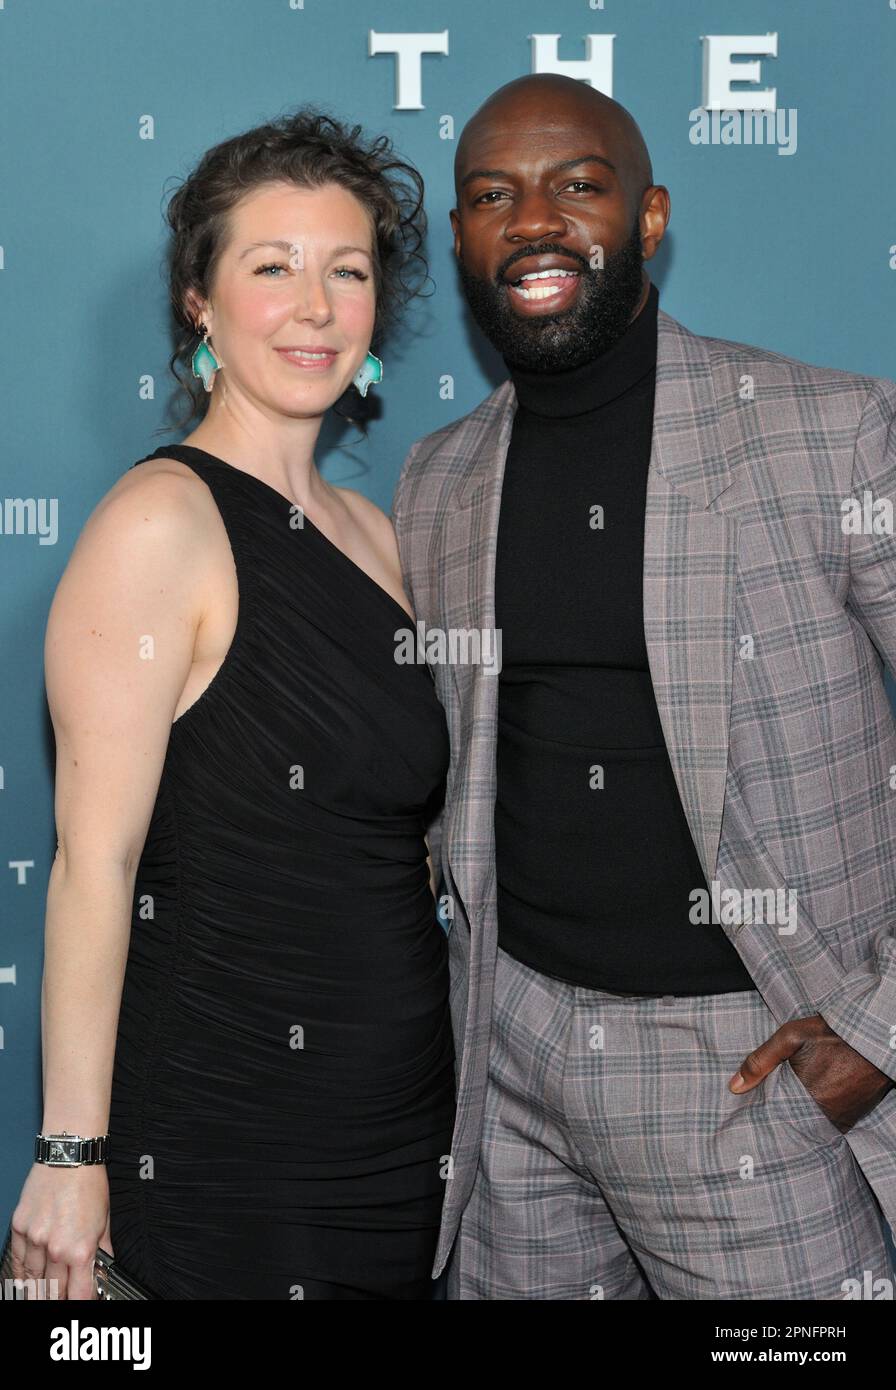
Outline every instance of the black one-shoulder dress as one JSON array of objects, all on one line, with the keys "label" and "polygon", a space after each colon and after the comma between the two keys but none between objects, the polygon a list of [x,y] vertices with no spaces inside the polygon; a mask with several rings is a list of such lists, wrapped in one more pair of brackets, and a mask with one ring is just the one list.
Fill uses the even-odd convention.
[{"label": "black one-shoulder dress", "polygon": [[448,949],[429,888],[424,827],[441,802],[449,756],[447,729],[428,666],[396,662],[396,632],[413,626],[403,607],[270,485],[192,445],[164,446],[147,457],[171,456],[190,466],[210,488],[229,535],[239,590],[238,626],[222,666],[199,698],[174,722],[137,878],[112,1080],[109,1172],[113,1250],[125,1268],[164,1299],[429,1299],[455,1105],[454,1056],[448,1001]]}]

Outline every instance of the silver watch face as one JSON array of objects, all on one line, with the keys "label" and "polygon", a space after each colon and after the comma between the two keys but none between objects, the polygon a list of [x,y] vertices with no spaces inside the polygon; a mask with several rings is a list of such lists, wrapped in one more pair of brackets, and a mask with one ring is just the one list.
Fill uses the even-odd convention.
[{"label": "silver watch face", "polygon": [[54,1138],[49,1141],[47,1162],[51,1164],[55,1163],[64,1164],[79,1163],[80,1139],[68,1139]]}]

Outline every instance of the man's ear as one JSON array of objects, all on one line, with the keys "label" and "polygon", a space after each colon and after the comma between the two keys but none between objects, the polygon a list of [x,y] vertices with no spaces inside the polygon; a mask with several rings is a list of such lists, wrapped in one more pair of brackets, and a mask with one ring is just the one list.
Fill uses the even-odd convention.
[{"label": "man's ear", "polygon": [[460,230],[460,219],[456,208],[449,211],[449,216],[454,242],[454,252],[456,256],[459,254]]}]

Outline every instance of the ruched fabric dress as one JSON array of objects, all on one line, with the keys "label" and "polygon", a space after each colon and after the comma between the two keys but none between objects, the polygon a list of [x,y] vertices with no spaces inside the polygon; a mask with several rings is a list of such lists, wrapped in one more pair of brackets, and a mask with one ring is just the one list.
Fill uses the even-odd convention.
[{"label": "ruched fabric dress", "polygon": [[126,1269],[163,1299],[428,1299],[454,1116],[454,1056],[448,1002],[448,950],[429,887],[424,827],[442,799],[449,754],[446,724],[428,666],[396,663],[396,632],[414,625],[404,609],[275,488],[196,447],[165,445],[153,452],[187,463],[210,488],[229,535],[239,590],[239,618],[232,643],[212,683],[173,724],[152,818],[138,870],[112,1080],[109,1172],[113,1252]]}]

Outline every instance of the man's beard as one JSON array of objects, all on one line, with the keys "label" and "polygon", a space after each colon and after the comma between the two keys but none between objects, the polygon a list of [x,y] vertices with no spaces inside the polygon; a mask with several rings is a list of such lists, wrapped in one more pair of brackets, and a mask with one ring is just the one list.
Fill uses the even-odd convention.
[{"label": "man's beard", "polygon": [[[585,260],[561,245],[547,244],[526,248],[526,255],[552,254],[581,261],[581,280],[574,304],[557,314],[517,315],[510,302],[511,292],[502,281],[494,282],[471,275],[460,258],[458,262],[466,300],[480,329],[509,365],[535,371],[551,372],[578,366],[597,357],[615,343],[627,329],[642,290],[642,242],[637,218],[629,239],[618,251],[606,257],[603,270],[592,269]],[[516,254],[514,265],[524,258]],[[507,274],[513,275],[513,264]]]}]

